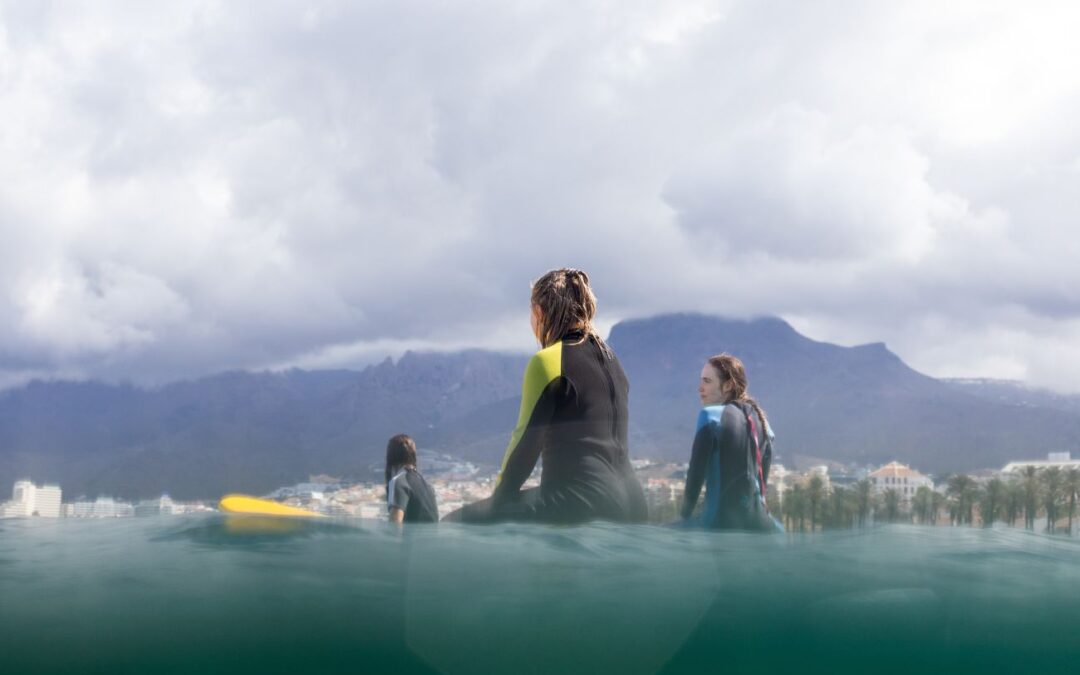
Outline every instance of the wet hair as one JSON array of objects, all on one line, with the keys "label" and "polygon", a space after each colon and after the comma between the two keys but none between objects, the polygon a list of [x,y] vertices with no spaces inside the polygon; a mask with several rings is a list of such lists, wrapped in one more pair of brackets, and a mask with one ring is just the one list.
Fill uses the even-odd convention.
[{"label": "wet hair", "polygon": [[597,308],[597,300],[590,286],[589,277],[584,271],[571,268],[562,268],[549,271],[532,284],[531,302],[541,310],[541,322],[539,328],[541,346],[547,348],[572,332],[578,331],[583,334],[582,341],[587,338],[593,338],[604,353],[610,357],[610,350],[599,335],[593,323]]},{"label": "wet hair", "polygon": [[719,376],[721,387],[726,380],[730,380],[733,384],[729,397],[724,403],[735,401],[749,404],[757,414],[763,425],[767,428],[767,416],[757,401],[748,394],[748,380],[744,366],[741,360],[734,356],[726,353],[722,353],[709,358],[708,362],[716,371]]},{"label": "wet hair", "polygon": [[398,434],[389,439],[386,450],[385,481],[388,485],[394,473],[399,469],[406,466],[417,466],[416,445],[412,438],[405,434]]}]

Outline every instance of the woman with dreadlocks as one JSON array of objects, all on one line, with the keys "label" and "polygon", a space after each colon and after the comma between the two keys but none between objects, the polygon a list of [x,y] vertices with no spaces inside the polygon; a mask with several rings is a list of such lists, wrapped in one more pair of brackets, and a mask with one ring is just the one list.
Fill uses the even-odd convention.
[{"label": "woman with dreadlocks", "polygon": [[[531,359],[525,371],[519,417],[504,456],[493,496],[448,515],[446,519],[467,522],[524,521],[572,523],[601,519],[623,522],[644,522],[647,514],[644,493],[630,465],[628,450],[628,380],[616,356],[598,334],[593,323],[597,304],[586,273],[575,269],[556,269],[545,274],[532,285],[530,323],[541,348]],[[543,462],[540,487],[520,490],[540,458]]]},{"label": "woman with dreadlocks", "polygon": [[[766,485],[771,461],[773,436],[764,410],[747,392],[748,382],[744,366],[738,358],[728,354],[719,354],[708,359],[702,369],[698,392],[703,407],[699,415],[685,487],[682,515],[684,522],[714,529],[732,529],[770,531],[781,529],[778,522],[769,515],[766,503]],[[692,517],[703,482],[706,488],[705,503],[698,523]]]}]

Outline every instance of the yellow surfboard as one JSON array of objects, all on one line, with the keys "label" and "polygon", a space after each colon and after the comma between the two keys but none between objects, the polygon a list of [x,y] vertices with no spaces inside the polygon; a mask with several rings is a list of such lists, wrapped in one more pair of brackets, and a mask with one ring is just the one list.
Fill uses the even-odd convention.
[{"label": "yellow surfboard", "polygon": [[227,513],[266,516],[280,516],[306,518],[327,518],[324,514],[306,509],[286,505],[274,501],[241,494],[231,494],[223,497],[219,503],[220,510]]}]

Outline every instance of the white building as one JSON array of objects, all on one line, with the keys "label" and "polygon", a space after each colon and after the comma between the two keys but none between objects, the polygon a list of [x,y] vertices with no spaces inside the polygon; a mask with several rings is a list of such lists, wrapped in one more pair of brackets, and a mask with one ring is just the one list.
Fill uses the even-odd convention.
[{"label": "white building", "polygon": [[804,479],[807,484],[814,475],[820,477],[823,483],[823,487],[826,492],[830,492],[832,488],[828,465],[814,465],[805,474]]},{"label": "white building", "polygon": [[782,465],[777,463],[770,466],[770,473],[767,479],[768,501],[770,507],[782,507],[783,495],[790,485],[790,481],[793,474]]},{"label": "white building", "polygon": [[1053,453],[1048,453],[1047,460],[1023,460],[1010,462],[1003,468],[1001,472],[1006,474],[1011,473],[1021,474],[1025,469],[1030,466],[1040,470],[1055,467],[1062,469],[1075,468],[1080,468],[1080,459],[1072,459],[1070,452],[1057,452]]},{"label": "white building", "polygon": [[161,515],[173,515],[176,509],[174,503],[167,494],[163,494],[159,499],[146,500],[140,501],[134,508],[134,514],[138,517],[149,517]]},{"label": "white building", "polygon": [[133,504],[118,501],[108,496],[100,496],[94,501],[77,501],[65,505],[65,516],[80,518],[109,518],[132,517],[136,514]]},{"label": "white building", "polygon": [[[385,502],[371,502],[359,504],[355,514],[359,517],[366,519],[387,519],[387,508]],[[440,513],[440,517],[445,514]]]},{"label": "white building", "polygon": [[933,481],[928,477],[899,462],[893,461],[871,473],[868,477],[874,487],[876,492],[880,494],[889,489],[896,490],[900,495],[902,501],[910,501],[919,487],[926,487],[933,490]]},{"label": "white building", "polygon": [[61,516],[61,488],[56,485],[35,486],[29,479],[14,483],[12,500],[0,506],[0,517],[40,517],[57,518]]}]

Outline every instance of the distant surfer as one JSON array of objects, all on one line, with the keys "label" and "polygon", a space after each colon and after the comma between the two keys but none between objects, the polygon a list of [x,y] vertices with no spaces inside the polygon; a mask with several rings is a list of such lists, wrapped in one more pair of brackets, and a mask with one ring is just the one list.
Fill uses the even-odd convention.
[{"label": "distant surfer", "polygon": [[[616,356],[598,334],[593,324],[597,303],[586,273],[575,269],[550,270],[531,286],[531,324],[541,348],[530,360],[525,371],[519,417],[504,456],[493,495],[450,514],[446,519],[477,523],[514,520],[553,523],[577,523],[598,519],[626,522],[643,522],[647,515],[644,494],[630,464],[628,449],[628,380]],[[541,486],[521,491],[522,485],[542,458]]]},{"label": "distant surfer", "polygon": [[392,523],[438,522],[437,498],[434,491],[417,469],[416,445],[412,438],[404,433],[392,437],[387,444],[385,472],[389,518]]},{"label": "distant surfer", "polygon": [[[766,502],[767,482],[772,456],[773,434],[764,411],[756,400],[747,394],[748,381],[744,366],[738,358],[728,354],[719,354],[708,359],[701,372],[698,392],[703,407],[699,414],[685,488],[682,518],[685,523],[713,529],[731,529],[773,531],[783,529],[769,513]],[[693,515],[703,483],[706,488],[705,502],[699,521]]]}]

